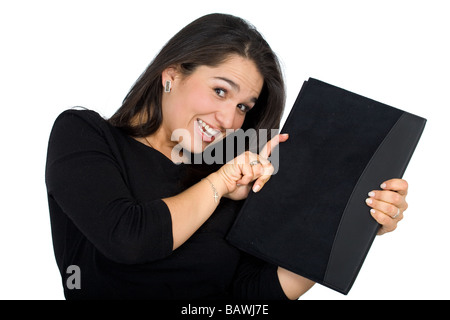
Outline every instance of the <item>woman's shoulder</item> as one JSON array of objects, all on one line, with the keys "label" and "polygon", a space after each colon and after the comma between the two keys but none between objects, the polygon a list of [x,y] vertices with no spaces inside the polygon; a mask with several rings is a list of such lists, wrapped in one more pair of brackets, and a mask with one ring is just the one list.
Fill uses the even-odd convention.
[{"label": "woman's shoulder", "polygon": [[97,112],[83,107],[73,107],[62,112],[58,115],[54,123],[53,128],[54,130],[58,128],[67,131],[71,129],[79,129],[83,127],[103,131],[108,128],[107,120]]},{"label": "woman's shoulder", "polygon": [[114,151],[115,152],[121,147],[118,144],[117,133],[111,125],[98,112],[84,108],[71,108],[60,113],[55,120],[49,137],[48,148],[48,159],[57,159],[67,156],[72,156],[81,152],[100,152],[103,154],[109,154]]},{"label": "woman's shoulder", "polygon": [[50,135],[50,144],[58,143],[59,144],[85,143],[87,140],[91,141],[110,141],[112,135],[111,128],[106,119],[97,112],[96,111],[84,108],[77,107],[75,108],[67,109],[59,114],[54,122]]},{"label": "woman's shoulder", "polygon": [[94,123],[102,123],[106,121],[106,119],[97,112],[93,110],[82,107],[74,107],[69,109],[65,110],[58,115],[55,122],[62,121],[68,121],[75,120],[73,121],[81,120],[85,122]]}]

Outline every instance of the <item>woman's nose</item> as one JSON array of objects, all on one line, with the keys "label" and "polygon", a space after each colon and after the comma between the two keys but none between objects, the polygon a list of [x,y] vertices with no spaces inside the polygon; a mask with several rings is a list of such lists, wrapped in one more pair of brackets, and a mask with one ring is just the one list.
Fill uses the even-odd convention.
[{"label": "woman's nose", "polygon": [[228,105],[223,107],[221,110],[216,113],[216,118],[218,122],[223,129],[239,129],[234,127],[237,125],[235,124],[236,116],[236,112],[237,108],[232,104],[228,104]]}]

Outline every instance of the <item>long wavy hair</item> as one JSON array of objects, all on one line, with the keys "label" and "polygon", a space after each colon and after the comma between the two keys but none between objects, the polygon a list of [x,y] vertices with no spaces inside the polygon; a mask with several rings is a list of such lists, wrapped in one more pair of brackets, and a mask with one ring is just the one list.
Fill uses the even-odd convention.
[{"label": "long wavy hair", "polygon": [[241,18],[224,14],[209,14],[194,21],[185,27],[172,38],[168,42],[136,81],[123,101],[122,105],[108,121],[112,125],[122,129],[129,135],[135,137],[142,137],[150,135],[157,131],[162,122],[162,99],[163,89],[161,77],[164,70],[169,67],[177,66],[186,77],[191,74],[200,66],[218,66],[233,54],[252,60],[256,65],[264,80],[263,89],[254,108],[246,114],[242,129],[278,129],[284,109],[285,99],[285,87],[279,61],[272,49],[255,27]]}]

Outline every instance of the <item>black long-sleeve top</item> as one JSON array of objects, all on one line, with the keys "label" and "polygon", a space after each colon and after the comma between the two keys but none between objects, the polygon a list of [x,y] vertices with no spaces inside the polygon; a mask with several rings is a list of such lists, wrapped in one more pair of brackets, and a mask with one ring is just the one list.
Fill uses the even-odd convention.
[{"label": "black long-sleeve top", "polygon": [[[170,210],[161,199],[179,194],[184,188],[181,182],[186,172],[186,165],[174,163],[156,150],[137,141],[109,123],[93,110],[66,110],[56,119],[49,140],[46,168],[46,179],[54,252],[61,275],[66,299],[198,299],[221,298],[256,299],[286,299],[278,280],[276,267],[246,255],[226,242],[225,237],[238,211],[240,202],[223,199],[213,215],[181,246],[174,251]],[[79,266],[80,290],[66,284],[72,274],[67,268],[72,265]]]}]

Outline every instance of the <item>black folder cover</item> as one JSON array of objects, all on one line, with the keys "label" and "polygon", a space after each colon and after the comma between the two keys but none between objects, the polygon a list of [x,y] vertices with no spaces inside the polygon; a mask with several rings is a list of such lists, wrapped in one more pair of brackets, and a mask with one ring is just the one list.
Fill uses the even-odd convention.
[{"label": "black folder cover", "polygon": [[303,86],[282,130],[290,135],[288,140],[280,145],[274,153],[279,157],[277,172],[259,193],[250,193],[227,237],[228,241],[245,252],[287,269],[344,294],[349,293],[377,232],[379,225],[371,216],[365,200],[369,191],[377,189],[382,182],[388,179],[402,177],[423,131],[426,119],[339,88],[315,79],[310,78]]}]

